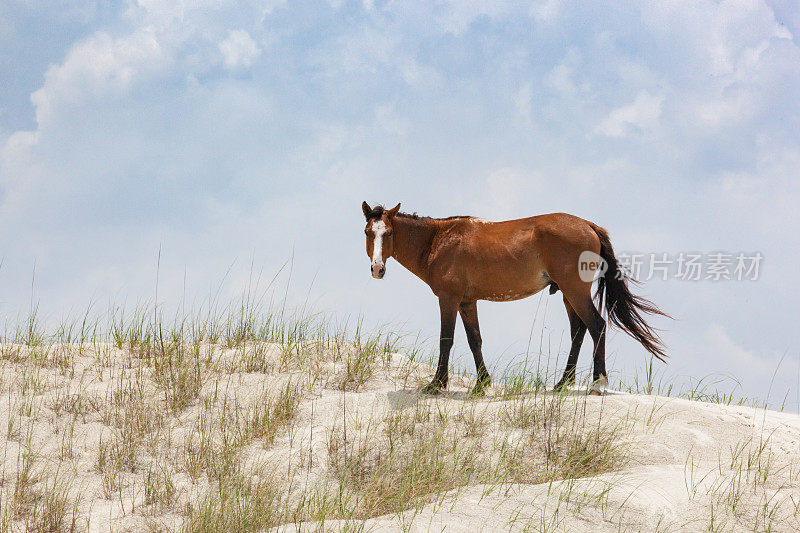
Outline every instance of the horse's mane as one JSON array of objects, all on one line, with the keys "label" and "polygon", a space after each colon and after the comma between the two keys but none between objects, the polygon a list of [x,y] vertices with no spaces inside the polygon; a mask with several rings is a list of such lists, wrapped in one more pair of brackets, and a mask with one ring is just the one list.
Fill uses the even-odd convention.
[{"label": "horse's mane", "polygon": [[[438,218],[418,215],[416,212],[410,214],[402,212],[398,212],[396,216],[398,217],[407,218],[415,220],[450,220],[468,218],[472,218],[467,215],[460,215]],[[384,206],[379,204],[372,208],[371,212],[366,216],[367,220],[380,219],[386,210]]]}]

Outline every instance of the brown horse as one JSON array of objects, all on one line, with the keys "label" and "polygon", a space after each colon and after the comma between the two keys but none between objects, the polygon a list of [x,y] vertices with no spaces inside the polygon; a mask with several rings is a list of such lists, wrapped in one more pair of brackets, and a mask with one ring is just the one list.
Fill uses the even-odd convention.
[{"label": "brown horse", "polygon": [[[479,394],[492,382],[482,357],[477,308],[477,300],[508,301],[522,299],[549,287],[551,295],[560,289],[569,320],[572,341],[565,372],[555,388],[559,389],[574,383],[577,358],[587,328],[594,342],[593,383],[589,393],[600,394],[608,382],[605,365],[605,321],[601,314],[604,299],[609,320],[642,344],[646,350],[663,362],[666,356],[663,345],[655,332],[644,320],[643,313],[665,315],[653,303],[630,292],[623,271],[619,268],[607,231],[590,222],[568,214],[558,213],[500,222],[487,222],[475,217],[459,216],[439,219],[399,213],[400,204],[390,210],[380,206],[372,208],[364,201],[362,208],[366,221],[366,251],[371,260],[371,273],[374,278],[383,279],[387,258],[392,257],[427,284],[439,300],[441,318],[440,355],[436,373],[431,383],[422,389],[425,393],[436,393],[447,386],[449,353],[452,347],[457,313],[461,316],[477,370],[477,382],[472,393]],[[594,306],[590,286],[599,267],[597,295],[601,310]]]}]

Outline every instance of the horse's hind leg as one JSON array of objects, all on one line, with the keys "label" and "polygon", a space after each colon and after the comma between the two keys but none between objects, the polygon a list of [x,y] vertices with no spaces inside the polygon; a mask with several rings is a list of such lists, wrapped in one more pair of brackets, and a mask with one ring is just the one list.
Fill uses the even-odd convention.
[{"label": "horse's hind leg", "polygon": [[564,374],[560,381],[556,384],[555,389],[560,390],[566,386],[573,384],[575,380],[576,366],[582,344],[587,328],[570,304],[566,296],[563,299],[569,320],[570,326],[571,346]]},{"label": "horse's hind leg", "polygon": [[478,320],[477,305],[476,301],[460,303],[459,311],[467,336],[469,346],[473,355],[476,367],[477,377],[477,382],[471,394],[480,395],[484,393],[486,387],[491,386],[491,379],[485,365],[481,350],[482,344]]},{"label": "horse's hind leg", "polygon": [[588,330],[594,342],[593,375],[593,384],[590,393],[600,393],[600,387],[607,385],[608,382],[605,364],[605,340],[606,322],[602,317],[600,313],[594,305],[590,292],[590,288],[578,293],[569,294],[565,293],[565,297],[569,299],[569,302]]}]

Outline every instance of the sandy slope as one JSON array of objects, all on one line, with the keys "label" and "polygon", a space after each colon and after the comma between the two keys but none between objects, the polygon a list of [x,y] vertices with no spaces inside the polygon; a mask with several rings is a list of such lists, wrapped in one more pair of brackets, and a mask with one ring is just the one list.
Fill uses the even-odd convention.
[{"label": "sandy slope", "polygon": [[[620,470],[582,479],[541,484],[478,485],[456,489],[419,509],[367,519],[366,530],[458,531],[530,530],[535,531],[665,531],[746,530],[800,531],[800,416],[749,407],[720,405],[679,399],[608,391],[604,397],[588,396],[576,389],[569,401],[585,414],[586,421],[599,420],[608,425],[623,427],[624,448],[629,454],[626,465]],[[309,403],[318,414],[313,423],[306,417],[298,434],[312,434],[321,457],[323,442],[333,420],[347,412],[349,420],[380,422],[381,412],[413,410],[419,402],[457,414],[465,404],[474,404],[486,419],[498,421],[500,412],[513,400],[501,401],[497,386],[484,399],[466,399],[466,381],[452,386],[450,392],[438,398],[419,396],[413,388],[401,388],[388,376],[370,383],[368,390],[358,393],[322,395]],[[337,529],[343,523],[325,522],[325,528]],[[313,530],[320,524],[306,524],[302,529]]]},{"label": "sandy slope", "polygon": [[[167,388],[150,364],[127,350],[96,344],[88,347],[58,346],[35,352],[25,347],[3,345],[0,375],[0,439],[3,461],[0,495],[6,526],[16,531],[30,526],[33,511],[56,486],[66,500],[64,527],[95,531],[178,530],[185,526],[189,507],[214,495],[216,485],[208,467],[192,468],[191,451],[204,439],[217,446],[223,432],[246,417],[285,383],[297,383],[303,394],[294,421],[271,442],[257,437],[242,439],[235,458],[243,472],[267,472],[291,502],[323,486],[352,491],[335,473],[332,443],[342,430],[346,447],[362,440],[384,443],[391,423],[409,423],[423,433],[410,443],[417,445],[438,428],[487,464],[496,464],[505,449],[522,450],[522,464],[539,459],[522,444],[538,429],[508,423],[516,407],[547,405],[503,394],[502,386],[495,386],[484,399],[467,398],[468,380],[454,377],[449,392],[438,397],[420,396],[416,389],[431,375],[431,368],[395,354],[376,362],[364,384],[347,381],[346,368],[350,355],[331,355],[329,347],[285,363],[286,350],[271,344],[257,354],[267,362],[255,372],[243,362],[252,346],[233,349],[203,346],[203,384],[184,406],[170,406]],[[457,531],[527,530],[604,531],[751,530],[800,531],[800,417],[792,414],[609,391],[604,397],[590,397],[576,390],[561,404],[586,432],[598,427],[613,431],[627,458],[617,468],[591,477],[540,484],[491,482],[458,486],[435,497],[423,496],[408,504],[406,511],[344,521],[333,512],[323,523],[306,521],[282,526],[283,531],[364,527],[368,530]],[[129,461],[111,472],[101,460],[103,446],[115,442],[130,416],[144,417]],[[152,496],[152,473],[169,473],[169,499]],[[27,459],[32,466],[28,492],[14,505],[13,498]]]},{"label": "sandy slope", "polygon": [[[796,474],[800,464],[800,416],[742,407],[733,407],[674,399],[609,392],[604,399],[580,396],[576,401],[586,401],[591,412],[631,420],[634,429],[626,445],[631,454],[629,465],[620,471],[577,480],[535,485],[479,486],[452,491],[443,501],[427,505],[417,512],[411,525],[400,517],[384,516],[367,521],[367,528],[421,531],[489,531],[510,529],[584,531],[703,531],[713,528],[736,531],[765,530],[770,520],[763,515],[772,513],[772,531],[799,531],[800,527],[795,504],[800,502],[800,483]],[[765,441],[773,468],[765,487],[753,485],[754,469],[730,468],[732,452],[740,447],[750,450],[756,449]],[[743,486],[737,515],[731,512],[730,502],[739,480]]]}]

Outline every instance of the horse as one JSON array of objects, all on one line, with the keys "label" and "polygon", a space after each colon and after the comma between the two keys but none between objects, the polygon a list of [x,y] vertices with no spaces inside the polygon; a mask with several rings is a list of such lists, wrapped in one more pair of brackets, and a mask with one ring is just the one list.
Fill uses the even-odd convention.
[{"label": "horse", "polygon": [[[554,389],[563,390],[574,383],[578,356],[587,329],[593,341],[593,379],[588,392],[599,396],[608,384],[605,360],[605,342],[606,322],[601,313],[604,304],[609,321],[635,339],[651,354],[666,363],[665,347],[654,329],[645,320],[644,314],[668,316],[650,301],[630,292],[626,276],[616,259],[607,230],[593,223],[567,213],[554,213],[507,221],[491,222],[469,216],[434,218],[399,212],[400,204],[389,210],[378,204],[374,208],[363,202],[362,209],[366,222],[366,253],[371,260],[370,271],[373,278],[382,279],[386,271],[386,263],[390,256],[428,285],[439,301],[441,323],[438,365],[432,381],[421,389],[424,394],[437,394],[448,386],[448,367],[457,315],[461,317],[477,370],[477,381],[470,394],[482,395],[492,382],[483,359],[477,305],[478,300],[504,302],[526,298],[548,287],[551,294],[561,290],[570,326],[571,344],[564,374]],[[600,308],[594,306],[591,289],[595,276],[597,280],[596,298]]]}]

